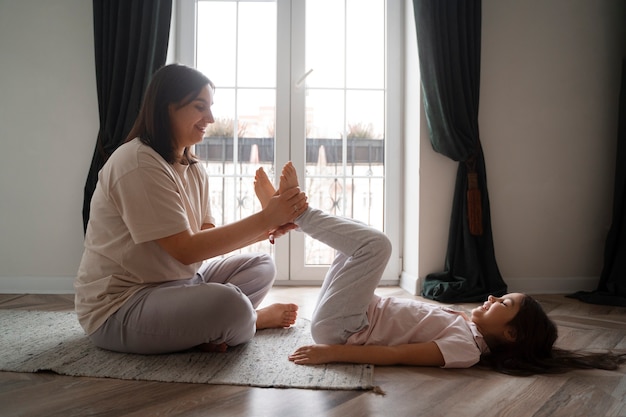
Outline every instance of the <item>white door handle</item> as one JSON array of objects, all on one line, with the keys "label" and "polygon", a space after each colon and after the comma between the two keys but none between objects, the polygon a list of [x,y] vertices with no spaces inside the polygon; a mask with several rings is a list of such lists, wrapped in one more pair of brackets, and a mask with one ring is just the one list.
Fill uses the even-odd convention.
[{"label": "white door handle", "polygon": [[304,82],[307,77],[313,72],[313,69],[309,69],[296,83],[296,88],[300,88]]}]

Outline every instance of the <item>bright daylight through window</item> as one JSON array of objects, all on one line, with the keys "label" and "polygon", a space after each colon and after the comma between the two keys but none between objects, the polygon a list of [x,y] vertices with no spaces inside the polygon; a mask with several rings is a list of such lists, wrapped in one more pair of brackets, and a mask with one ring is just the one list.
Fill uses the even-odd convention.
[{"label": "bright daylight through window", "polygon": [[[384,164],[396,152],[390,141],[399,141],[398,129],[388,119],[390,100],[388,88],[389,66],[388,0],[284,0],[264,1],[198,0],[196,5],[195,66],[217,84],[213,111],[216,121],[208,130],[204,142],[196,146],[196,154],[203,160],[211,179],[211,200],[213,213],[219,223],[229,223],[261,209],[253,189],[254,172],[262,166],[274,181],[286,161],[293,160],[311,205],[332,213],[360,220],[389,234],[397,228],[389,217],[399,217],[389,207],[397,207],[397,192],[387,188],[390,168]],[[275,246],[263,241],[245,250],[274,253],[279,270],[279,279],[319,280],[335,255],[331,249],[299,233],[291,233],[289,238],[280,239]]]}]

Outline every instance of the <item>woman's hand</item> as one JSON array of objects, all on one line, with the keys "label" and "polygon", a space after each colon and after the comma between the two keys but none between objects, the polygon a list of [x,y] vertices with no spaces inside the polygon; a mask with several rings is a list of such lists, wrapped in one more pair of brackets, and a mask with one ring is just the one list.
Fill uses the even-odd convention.
[{"label": "woman's hand", "polygon": [[274,244],[276,238],[277,239],[283,236],[298,227],[296,224],[292,223],[288,223],[281,226],[274,230],[269,232],[269,240],[271,244]]},{"label": "woman's hand", "polygon": [[303,192],[301,192],[299,188],[295,187],[286,191],[282,194],[273,196],[269,201],[267,205],[263,210],[267,217],[272,229],[276,229],[288,223],[291,223],[308,208],[307,195]]},{"label": "woman's hand", "polygon": [[183,264],[188,265],[225,254],[268,238],[269,231],[277,230],[279,235],[284,234],[294,226],[286,226],[306,210],[308,206],[306,194],[295,187],[271,198],[266,207],[261,211],[245,218],[223,226],[211,228],[209,224],[203,225],[201,232],[194,232],[190,228],[176,234],[157,239],[156,243],[172,257]]}]

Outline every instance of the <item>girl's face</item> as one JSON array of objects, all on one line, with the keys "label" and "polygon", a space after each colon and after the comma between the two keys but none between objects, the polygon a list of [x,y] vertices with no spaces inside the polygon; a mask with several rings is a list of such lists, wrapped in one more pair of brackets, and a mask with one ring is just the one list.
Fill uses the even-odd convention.
[{"label": "girl's face", "polygon": [[520,293],[507,294],[500,298],[489,296],[487,301],[480,306],[472,310],[471,319],[476,325],[480,332],[486,340],[495,338],[502,342],[511,342],[515,340],[515,331],[508,324],[519,312],[521,302],[525,296]]},{"label": "girl's face", "polygon": [[191,102],[181,107],[176,104],[169,104],[169,113],[175,147],[177,155],[181,157],[185,148],[201,142],[203,139],[206,129],[209,124],[214,123],[214,118],[211,109],[213,102],[213,91],[211,87],[207,85],[200,92]]}]

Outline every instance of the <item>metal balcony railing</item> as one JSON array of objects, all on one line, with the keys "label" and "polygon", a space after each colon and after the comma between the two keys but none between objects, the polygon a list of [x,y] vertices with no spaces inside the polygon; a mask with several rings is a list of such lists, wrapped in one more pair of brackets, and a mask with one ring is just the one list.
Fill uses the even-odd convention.
[{"label": "metal balcony railing", "polygon": [[[377,165],[384,163],[384,141],[380,139],[352,139],[348,138],[346,149],[346,163],[350,165],[365,164]],[[273,163],[275,142],[274,138],[245,138],[238,138],[238,161],[254,161],[260,163]],[[211,137],[204,138],[203,142],[195,146],[195,152],[199,159],[209,162],[225,162],[233,160],[233,137]],[[326,164],[335,164],[342,163],[344,149],[342,139],[315,139],[307,138],[306,143],[306,164],[315,163],[320,160],[320,149],[324,149],[324,156]]]}]

